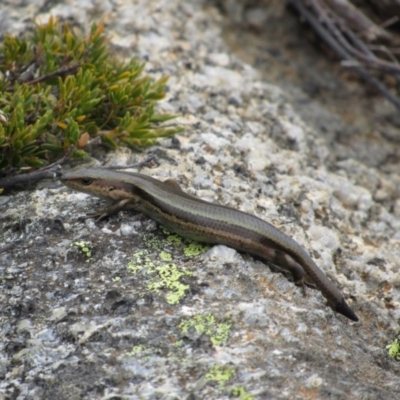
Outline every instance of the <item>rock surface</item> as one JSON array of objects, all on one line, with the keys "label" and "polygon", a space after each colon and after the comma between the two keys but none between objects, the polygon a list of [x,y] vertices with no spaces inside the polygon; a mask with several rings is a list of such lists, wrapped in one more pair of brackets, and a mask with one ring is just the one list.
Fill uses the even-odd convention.
[{"label": "rock surface", "polygon": [[[133,1],[12,1],[0,10],[1,34],[23,32],[34,17],[45,21],[52,13],[88,29],[92,21],[105,20],[107,32],[120,57],[146,59],[146,71],[153,76],[170,75],[168,96],[159,108],[182,115],[178,122],[186,127],[186,132],[145,151],[157,154],[157,166],[140,171],[160,179],[175,178],[188,193],[249,212],[272,223],[304,246],[329,277],[338,285],[362,321],[354,324],[327,308],[319,291],[309,290],[306,298],[285,273],[223,246],[205,248],[168,233],[145,216],[124,211],[102,223],[82,218],[89,209],[103,206],[103,202],[60,186],[0,197],[0,222],[3,245],[18,241],[13,249],[0,254],[1,289],[0,294],[0,397],[18,399],[222,399],[236,396],[242,399],[282,399],[327,398],[399,399],[400,366],[387,353],[386,345],[394,340],[400,329],[400,236],[399,173],[382,170],[350,156],[332,160],[330,143],[300,117],[281,88],[271,84],[254,69],[233,54],[222,37],[223,16],[207,2],[174,0]],[[146,157],[123,149],[108,155],[108,163],[123,165]]]}]

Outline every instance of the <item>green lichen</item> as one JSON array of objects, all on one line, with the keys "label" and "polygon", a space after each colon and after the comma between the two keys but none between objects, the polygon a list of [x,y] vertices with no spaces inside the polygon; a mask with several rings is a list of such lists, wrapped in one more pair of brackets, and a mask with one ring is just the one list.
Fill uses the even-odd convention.
[{"label": "green lichen", "polygon": [[143,267],[141,265],[137,265],[135,262],[131,261],[127,264],[127,269],[133,274],[135,274],[140,271]]},{"label": "green lichen", "polygon": [[184,248],[184,254],[189,257],[193,257],[203,253],[209,250],[210,246],[205,245],[198,242],[191,242],[189,245]]},{"label": "green lichen", "polygon": [[[210,246],[208,246],[196,241],[190,241],[189,239],[189,244],[185,246],[183,250],[186,257],[193,257],[203,253],[209,250]],[[172,234],[168,229],[162,226],[162,228],[161,226],[163,232],[166,236],[169,243],[177,245],[181,245],[183,241],[182,237],[176,234]]]},{"label": "green lichen", "polygon": [[206,381],[215,382],[218,384],[220,390],[226,393],[230,393],[232,396],[237,397],[241,400],[254,400],[253,396],[246,391],[244,387],[235,386],[231,387],[227,385],[235,373],[235,369],[224,366],[218,365],[214,365],[207,373],[204,377]]},{"label": "green lichen", "polygon": [[240,400],[254,400],[254,397],[249,393],[242,387],[233,387],[231,390],[231,392],[232,396],[239,397]]},{"label": "green lichen", "polygon": [[135,252],[132,257],[134,259],[127,263],[127,269],[133,274],[135,274],[140,271],[144,269],[148,271],[153,271],[155,267],[155,265],[152,259],[149,255],[149,252],[145,250],[140,250],[142,251]]},{"label": "green lichen", "polygon": [[[153,261],[148,251],[147,250],[134,253],[133,260],[127,264],[127,268],[131,273],[135,274],[143,270],[149,277],[150,282],[146,285],[148,290],[154,292],[159,292],[162,290],[166,290],[166,300],[170,305],[178,304],[185,295],[190,286],[180,282],[181,277],[193,275],[190,271],[180,269],[173,263],[157,265],[158,260]],[[172,260],[172,255],[165,252],[160,252],[160,261],[168,260]]]},{"label": "green lichen", "polygon": [[167,228],[165,226],[161,226],[161,229],[164,235],[167,236],[171,234],[171,231]]},{"label": "green lichen", "polygon": [[147,286],[150,291],[158,292],[162,289],[168,289],[169,291],[166,295],[166,299],[169,304],[173,305],[179,303],[181,299],[185,296],[186,291],[189,289],[189,285],[184,284],[180,282],[180,278],[185,275],[189,276],[193,274],[189,271],[179,270],[175,264],[165,264],[155,268],[157,275],[153,280],[154,281]]},{"label": "green lichen", "polygon": [[152,233],[148,233],[143,236],[143,242],[145,243],[146,247],[153,249],[157,251],[164,250],[165,246],[165,242],[156,235]]},{"label": "green lichen", "polygon": [[171,261],[172,261],[172,255],[164,251],[162,251],[159,255],[160,259],[166,262]]},{"label": "green lichen", "polygon": [[138,346],[134,346],[131,351],[126,353],[127,356],[136,356],[140,354],[141,353],[145,352],[147,350],[146,346],[142,345],[136,345]]},{"label": "green lichen", "polygon": [[167,236],[167,241],[172,244],[177,245],[181,245],[183,240],[181,236],[173,234],[171,234]]},{"label": "green lichen", "polygon": [[388,349],[388,353],[390,357],[391,357],[397,361],[400,361],[400,334],[392,343],[385,347]]},{"label": "green lichen", "polygon": [[[139,251],[133,254],[133,259],[128,263],[127,267],[130,272],[135,274],[141,271],[145,271],[147,275],[150,275],[150,282],[147,286],[148,291],[159,292],[166,289],[166,300],[170,305],[178,304],[187,292],[190,286],[181,282],[183,276],[191,276],[192,273],[183,269],[179,269],[173,261],[173,255],[165,251],[166,243],[153,234],[147,234],[142,238],[147,247],[158,252],[158,257],[151,255],[148,250],[143,251]],[[205,251],[209,248],[197,242],[192,242],[183,249],[185,256],[195,256]],[[171,235],[167,229],[162,228],[167,237],[167,242],[181,247],[182,239],[179,235]],[[218,337],[215,335],[214,341],[218,342]]]},{"label": "green lichen", "polygon": [[86,262],[90,262],[91,260],[92,253],[91,250],[91,242],[87,241],[76,241],[71,244],[71,246],[78,248],[87,258]]},{"label": "green lichen", "polygon": [[217,345],[219,346],[226,342],[229,336],[229,332],[232,326],[232,322],[223,322],[217,323],[215,316],[211,314],[205,315],[196,315],[187,320],[182,321],[179,326],[182,335],[189,331],[189,329],[195,329],[199,333],[204,334],[209,337],[210,340],[213,345]]},{"label": "green lichen", "polygon": [[205,380],[209,381],[213,381],[218,383],[220,390],[224,389],[227,383],[231,378],[234,375],[235,371],[233,368],[229,368],[224,366],[214,365],[205,376]]},{"label": "green lichen", "polygon": [[150,360],[151,356],[159,354],[162,354],[162,350],[160,348],[142,345],[138,345],[133,347],[131,351],[126,353],[126,357],[127,356],[143,359],[146,361]]},{"label": "green lichen", "polygon": [[5,35],[0,45],[0,171],[7,171],[16,168],[40,168],[58,159],[67,153],[79,158],[87,155],[83,150],[90,137],[98,136],[104,145],[114,149],[121,143],[132,147],[153,144],[158,138],[173,135],[183,129],[165,126],[161,124],[172,119],[173,115],[156,113],[155,104],[165,96],[166,77],[155,80],[143,74],[144,64],[134,59],[127,62],[118,61],[112,54],[102,23],[93,25],[87,38],[78,30],[51,18],[47,24],[38,25],[24,38]]}]

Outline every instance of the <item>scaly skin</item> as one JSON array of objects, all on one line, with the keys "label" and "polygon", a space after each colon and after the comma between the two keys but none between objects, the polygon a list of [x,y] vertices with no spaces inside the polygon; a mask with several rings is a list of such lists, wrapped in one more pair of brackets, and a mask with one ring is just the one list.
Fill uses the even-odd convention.
[{"label": "scaly skin", "polygon": [[175,181],[169,180],[162,182],[143,174],[115,171],[97,168],[89,168],[72,171],[64,173],[61,179],[64,184],[76,190],[114,201],[114,205],[101,215],[99,219],[123,209],[134,209],[147,215],[176,233],[188,238],[212,244],[222,244],[250,254],[287,269],[292,273],[296,284],[304,284],[304,277],[306,273],[327,300],[330,307],[335,311],[354,321],[360,320],[352,309],[348,306],[342,294],[315,263],[304,249],[294,240],[267,222],[255,216],[224,206],[212,204],[185,193]]}]

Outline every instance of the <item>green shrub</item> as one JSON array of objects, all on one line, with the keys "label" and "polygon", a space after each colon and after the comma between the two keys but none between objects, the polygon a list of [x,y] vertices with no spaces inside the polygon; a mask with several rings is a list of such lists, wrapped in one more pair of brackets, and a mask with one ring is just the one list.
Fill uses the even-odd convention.
[{"label": "green shrub", "polygon": [[84,38],[69,27],[53,18],[45,25],[36,25],[34,31],[25,39],[9,36],[5,36],[0,48],[0,171],[4,172],[12,168],[41,167],[60,158],[73,146],[79,149],[72,153],[77,157],[86,153],[78,148],[85,146],[89,137],[99,136],[103,144],[115,149],[121,142],[131,146],[152,145],[158,138],[172,135],[182,130],[176,127],[166,127],[159,124],[174,118],[172,115],[158,114],[155,110],[155,103],[165,96],[166,76],[154,81],[143,73],[144,65],[133,59],[128,63],[119,62],[111,55],[107,40],[103,33],[103,24],[93,25],[89,36]]}]

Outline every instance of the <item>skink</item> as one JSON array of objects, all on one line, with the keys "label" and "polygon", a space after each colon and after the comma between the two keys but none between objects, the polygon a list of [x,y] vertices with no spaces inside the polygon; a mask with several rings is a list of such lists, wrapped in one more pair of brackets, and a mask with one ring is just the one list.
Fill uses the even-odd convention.
[{"label": "skink", "polygon": [[170,180],[162,182],[144,174],[108,170],[97,168],[88,168],[65,172],[61,179],[64,184],[73,189],[103,198],[113,200],[115,204],[105,211],[99,219],[125,209],[133,209],[147,215],[169,229],[187,238],[213,244],[222,244],[252,255],[287,269],[292,273],[295,283],[303,285],[306,274],[327,300],[329,306],[335,311],[354,321],[360,320],[347,303],[342,294],[300,245],[294,240],[267,222],[255,216],[225,206],[212,204],[185,193],[176,181]]}]

